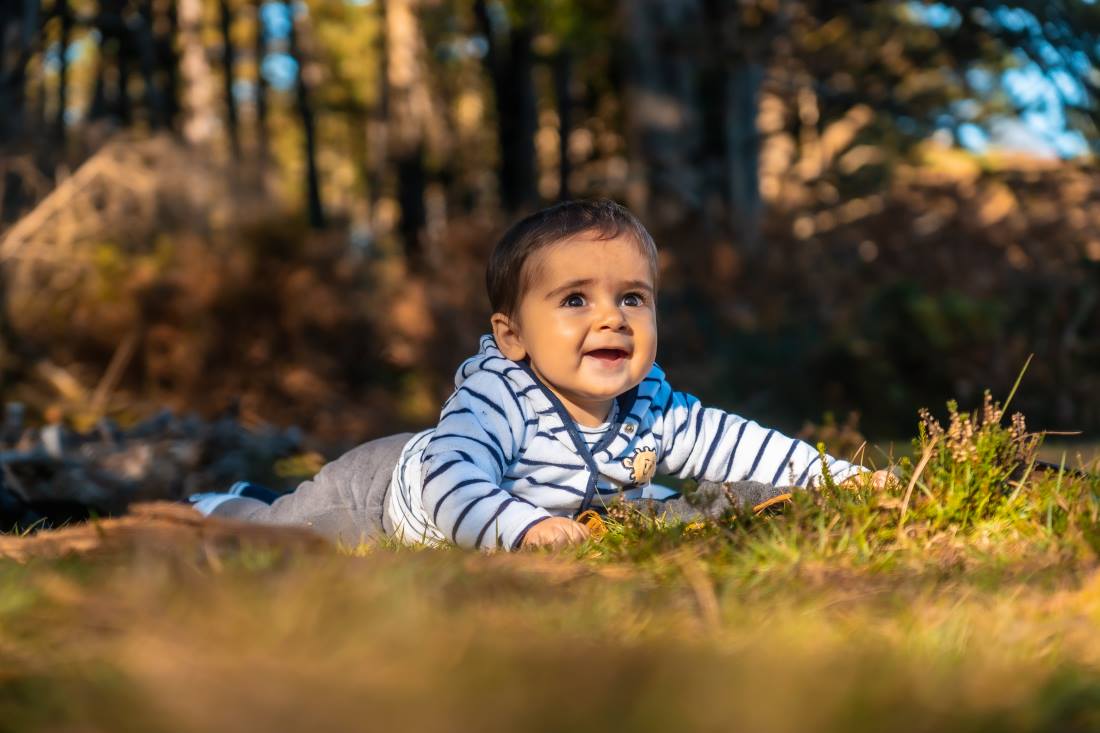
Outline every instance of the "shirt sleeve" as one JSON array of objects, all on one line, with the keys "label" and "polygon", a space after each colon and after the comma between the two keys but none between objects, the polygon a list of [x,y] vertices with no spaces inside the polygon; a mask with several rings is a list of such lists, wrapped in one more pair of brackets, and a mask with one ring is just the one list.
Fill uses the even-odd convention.
[{"label": "shirt sleeve", "polygon": [[473,375],[460,386],[444,406],[438,425],[423,454],[423,506],[437,528],[456,545],[471,548],[501,547],[516,550],[530,526],[551,516],[547,511],[511,494],[500,486],[505,470],[518,456],[526,430],[525,414],[520,402],[504,376],[484,370]]},{"label": "shirt sleeve", "polygon": [[[815,447],[736,415],[719,409],[704,407],[695,396],[670,390],[662,418],[662,453],[658,465],[659,471],[682,478],[723,482],[748,480],[778,485],[808,487],[820,482],[822,475],[821,457]],[[826,455],[825,462],[831,475],[838,483],[866,469],[860,466]]]}]

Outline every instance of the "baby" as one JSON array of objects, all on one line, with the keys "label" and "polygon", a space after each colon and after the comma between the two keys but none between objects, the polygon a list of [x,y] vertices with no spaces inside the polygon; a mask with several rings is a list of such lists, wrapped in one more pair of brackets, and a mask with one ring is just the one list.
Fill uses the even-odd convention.
[{"label": "baby", "polygon": [[[693,396],[673,390],[655,361],[657,346],[656,310],[657,252],[651,236],[628,210],[610,201],[575,201],[558,204],[523,219],[506,232],[490,256],[487,273],[492,333],[482,337],[478,354],[464,361],[456,374],[456,390],[444,404],[437,426],[413,436],[395,436],[363,445],[328,465],[312,480],[270,504],[248,496],[251,487],[242,484],[232,493],[191,497],[202,513],[275,523],[305,524],[348,542],[386,533],[408,543],[452,542],[463,547],[517,549],[530,546],[561,546],[585,541],[589,529],[574,518],[588,509],[600,511],[616,499],[669,501],[679,494],[651,481],[657,473],[711,481],[757,481],[775,485],[809,486],[821,478],[823,465],[815,448],[723,410],[705,407]],[[864,468],[827,456],[828,471],[840,483],[864,472]]]}]

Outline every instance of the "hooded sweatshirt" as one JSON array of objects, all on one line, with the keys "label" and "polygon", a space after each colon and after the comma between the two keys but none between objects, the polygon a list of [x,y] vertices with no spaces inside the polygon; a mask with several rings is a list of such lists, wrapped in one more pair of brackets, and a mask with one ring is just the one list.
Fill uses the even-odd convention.
[{"label": "hooded sweatshirt", "polygon": [[[456,391],[445,402],[437,426],[414,436],[405,447],[392,477],[387,508],[396,536],[404,542],[433,544],[448,541],[464,547],[517,549],[530,527],[551,516],[572,517],[587,509],[602,510],[616,499],[655,499],[661,501],[680,496],[676,491],[650,483],[655,474],[722,482],[746,480],[805,487],[821,480],[821,457],[815,448],[721,409],[703,407],[695,396],[673,390],[656,363],[640,385],[617,397],[605,432],[598,439],[584,435],[557,397],[526,364],[505,359],[491,335],[481,337],[479,353],[465,361],[455,374]],[[838,483],[865,469],[826,455],[828,470]]]}]

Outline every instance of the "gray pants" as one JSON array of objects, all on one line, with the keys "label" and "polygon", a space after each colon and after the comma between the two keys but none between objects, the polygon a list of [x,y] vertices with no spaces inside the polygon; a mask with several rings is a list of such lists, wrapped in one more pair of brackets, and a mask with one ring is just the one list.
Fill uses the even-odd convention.
[{"label": "gray pants", "polygon": [[355,545],[370,539],[392,534],[392,527],[385,506],[390,480],[402,449],[413,434],[403,433],[382,438],[360,445],[324,466],[315,477],[300,484],[293,492],[283,495],[270,505],[256,499],[239,497],[220,503],[210,515],[266,524],[306,526],[331,539],[349,545]]}]

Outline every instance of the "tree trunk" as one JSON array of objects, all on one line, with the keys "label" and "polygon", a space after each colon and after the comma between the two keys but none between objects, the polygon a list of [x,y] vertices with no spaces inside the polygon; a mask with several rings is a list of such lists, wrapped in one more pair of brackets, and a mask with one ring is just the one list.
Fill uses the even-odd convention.
[{"label": "tree trunk", "polygon": [[525,25],[504,30],[496,27],[485,0],[476,0],[474,8],[476,16],[488,42],[485,63],[493,85],[497,115],[498,137],[500,151],[499,180],[501,203],[507,211],[516,212],[538,202],[534,140],[537,129],[537,102],[533,80],[534,55],[532,50],[533,30]]},{"label": "tree trunk", "polygon": [[709,68],[715,71],[719,82],[716,86],[715,107],[722,133],[723,169],[719,177],[728,226],[744,252],[750,255],[760,253],[763,211],[759,182],[760,136],[757,126],[760,91],[775,39],[788,33],[794,5],[790,0],[779,0],[762,22],[746,25],[737,10],[721,0],[704,0],[708,26],[713,29]]},{"label": "tree trunk", "polygon": [[255,7],[255,24],[254,47],[256,74],[256,112],[257,146],[261,166],[266,166],[269,159],[269,144],[267,128],[268,98],[268,86],[263,73],[263,63],[267,54],[267,35],[261,11],[262,5],[258,2]]},{"label": "tree trunk", "polygon": [[[23,0],[23,22],[20,34],[21,38],[20,53],[16,73],[17,87],[16,91],[19,102],[17,109],[21,110],[23,115],[26,115],[25,102],[28,66],[40,37],[41,28],[40,18],[41,8],[40,0]],[[20,121],[21,131],[25,131],[27,119],[23,117]],[[39,95],[39,101],[42,102],[42,95]]]},{"label": "tree trunk", "polygon": [[182,128],[185,139],[191,144],[201,146],[210,144],[219,127],[215,109],[214,83],[202,39],[203,13],[202,0],[178,0],[177,8],[179,24],[179,43],[181,50],[181,61],[180,65],[184,100],[182,105],[184,116]]},{"label": "tree trunk", "polygon": [[94,22],[95,30],[98,34],[98,52],[96,56],[96,79],[87,119],[111,119],[118,122],[121,112],[120,91],[123,87],[120,82],[125,70],[121,59],[125,52],[124,48],[126,28],[119,0],[100,0]]},{"label": "tree trunk", "polygon": [[701,151],[701,125],[697,115],[700,107],[697,91],[700,76],[698,63],[702,24],[698,0],[624,0],[622,6],[627,36],[627,119],[635,182],[632,205],[648,208],[661,226],[672,228],[690,220],[698,221],[702,215],[704,187],[698,164]]},{"label": "tree trunk", "polygon": [[423,162],[428,119],[434,112],[426,83],[423,56],[423,42],[412,0],[388,0],[385,7],[387,104],[390,115],[387,133],[388,157],[396,164],[398,177],[398,196],[401,213],[399,228],[405,247],[406,256],[414,268],[424,261],[426,218],[424,199],[427,176]]},{"label": "tree trunk", "polygon": [[239,159],[240,153],[238,111],[233,89],[234,77],[233,71],[235,54],[231,36],[232,14],[228,0],[219,0],[219,19],[223,45],[222,49],[223,85],[227,115],[227,130],[232,154],[235,159]]},{"label": "tree trunk", "polygon": [[315,122],[306,81],[305,61],[299,49],[297,23],[292,2],[283,0],[291,22],[288,39],[289,53],[299,66],[296,78],[296,108],[302,121],[304,137],[304,152],[306,160],[306,176],[309,224],[314,229],[322,229],[326,225],[320,190],[319,176],[316,159]]},{"label": "tree trunk", "polygon": [[569,181],[572,171],[571,161],[569,153],[569,138],[572,126],[572,115],[573,103],[571,91],[572,81],[572,53],[567,49],[561,49],[555,59],[554,74],[559,124],[559,186],[558,199],[562,201],[570,199],[570,190]]},{"label": "tree trunk", "polygon": [[501,124],[501,145],[503,157],[501,169],[502,188],[507,192],[503,198],[509,211],[518,211],[538,204],[537,182],[537,172],[534,141],[538,123],[537,114],[537,101],[533,78],[534,58],[532,44],[534,33],[529,27],[513,28],[510,37],[510,57],[505,78],[505,96],[508,124]]},{"label": "tree trunk", "polygon": [[[400,234],[407,247],[407,256],[414,265],[420,265],[424,255],[424,240],[427,221],[427,215],[425,203],[425,192],[427,180],[423,157],[423,148],[417,148],[410,151],[395,160],[398,176],[398,201],[401,211]],[[410,242],[414,246],[408,249]]]},{"label": "tree trunk", "polygon": [[134,46],[137,50],[145,91],[145,101],[150,128],[155,130],[167,124],[167,116],[160,89],[156,80],[157,64],[156,43],[153,33],[153,15],[152,0],[146,0],[141,4],[140,22],[136,22],[131,25],[131,34]]},{"label": "tree trunk", "polygon": [[756,121],[759,92],[763,76],[763,65],[750,61],[744,61],[727,70],[724,115],[726,135],[727,190],[726,197],[733,232],[740,237],[742,249],[752,254],[759,249],[762,209],[758,176],[760,141]]},{"label": "tree trunk", "polygon": [[[15,110],[11,106],[11,100],[8,87],[8,71],[6,62],[8,57],[8,50],[7,41],[9,24],[13,23],[16,16],[14,12],[15,4],[8,2],[0,3],[0,109],[10,110],[9,114],[14,114]],[[6,141],[8,136],[7,128],[11,121],[7,115],[0,116],[0,146]]]},{"label": "tree trunk", "polygon": [[60,23],[58,82],[57,95],[57,109],[54,124],[55,139],[63,146],[66,138],[66,113],[68,101],[68,49],[72,23],[72,14],[68,0],[57,0],[57,12]]},{"label": "tree trunk", "polygon": [[368,113],[365,109],[357,108],[348,111],[345,119],[347,126],[349,157],[352,161],[356,175],[365,190],[370,176],[370,157],[368,151],[368,138],[366,132],[369,126],[369,118]]},{"label": "tree trunk", "polygon": [[116,113],[123,126],[128,127],[132,124],[132,104],[129,92],[131,49],[129,34],[123,31],[119,36],[116,58],[116,63],[118,72],[117,83]]},{"label": "tree trunk", "polygon": [[96,66],[94,74],[93,90],[85,118],[92,121],[104,118],[107,114],[106,81],[105,77],[106,67],[106,61],[101,50],[96,60]]},{"label": "tree trunk", "polygon": [[[2,4],[5,10],[0,27],[0,35],[16,42],[12,48],[3,48],[4,54],[0,56],[0,108],[4,111],[0,116],[0,143],[7,143],[20,138],[25,130],[26,120],[26,72],[35,38],[39,30],[39,0],[8,0]],[[12,62],[11,66],[4,65],[3,61],[10,58]]]},{"label": "tree trunk", "polygon": [[368,153],[368,170],[366,179],[367,193],[367,217],[374,229],[377,206],[381,194],[388,156],[388,151],[390,96],[388,52],[389,54],[387,14],[387,0],[377,0],[378,21],[382,30],[377,37],[377,56],[379,60],[377,100],[370,114],[366,129]]},{"label": "tree trunk", "polygon": [[180,79],[180,58],[176,51],[176,39],[180,34],[177,0],[157,0],[157,12],[164,14],[166,23],[154,25],[154,30],[160,25],[165,31],[155,35],[155,44],[158,67],[164,70],[163,104],[165,126],[176,131],[181,111],[179,95]]}]

